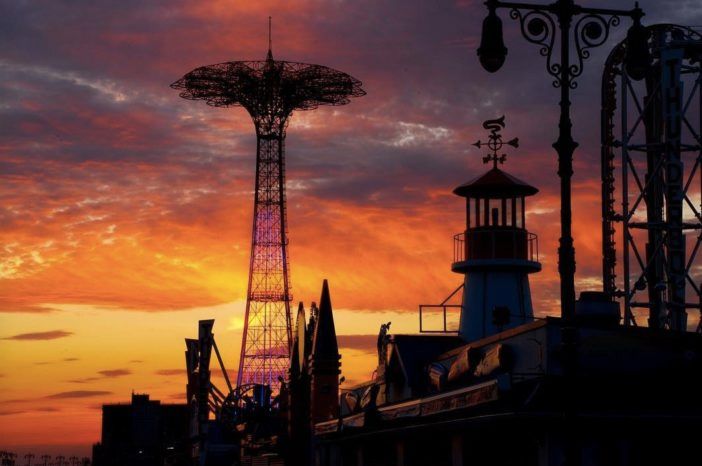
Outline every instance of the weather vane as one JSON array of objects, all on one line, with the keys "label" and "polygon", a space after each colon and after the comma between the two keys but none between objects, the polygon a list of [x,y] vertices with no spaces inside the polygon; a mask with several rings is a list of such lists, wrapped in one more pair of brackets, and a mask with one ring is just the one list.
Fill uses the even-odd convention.
[{"label": "weather vane", "polygon": [[480,148],[485,144],[492,153],[486,154],[483,158],[483,163],[488,163],[492,160],[494,168],[497,168],[498,161],[501,164],[505,162],[507,156],[505,153],[498,155],[498,151],[506,144],[516,148],[519,146],[519,142],[518,137],[504,143],[500,131],[505,128],[505,115],[497,119],[483,121],[483,128],[490,131],[487,142],[483,142],[479,140],[475,143],[473,145]]}]

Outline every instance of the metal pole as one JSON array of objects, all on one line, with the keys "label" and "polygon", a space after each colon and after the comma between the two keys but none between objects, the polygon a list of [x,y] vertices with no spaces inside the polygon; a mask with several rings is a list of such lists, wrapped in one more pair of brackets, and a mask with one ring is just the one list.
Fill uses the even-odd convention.
[{"label": "metal pole", "polygon": [[621,140],[622,146],[621,153],[622,175],[622,217],[623,253],[623,270],[624,292],[624,322],[625,326],[630,326],[634,321],[630,305],[631,297],[630,272],[629,262],[630,246],[629,217],[628,162],[629,158],[628,149],[629,142],[628,113],[628,78],[626,73],[622,73],[622,82],[621,92],[622,96],[621,127],[621,131],[622,135]]},{"label": "metal pole", "polygon": [[561,35],[561,66],[559,80],[561,92],[559,128],[559,138],[553,145],[558,154],[558,173],[561,183],[561,234],[558,251],[559,263],[558,268],[560,277],[561,293],[561,316],[567,324],[574,317],[575,297],[574,277],[575,273],[575,252],[573,244],[572,229],[571,179],[573,173],[572,162],[573,154],[578,145],[572,138],[572,122],[570,118],[570,30],[574,5],[572,0],[558,0],[557,13]]}]

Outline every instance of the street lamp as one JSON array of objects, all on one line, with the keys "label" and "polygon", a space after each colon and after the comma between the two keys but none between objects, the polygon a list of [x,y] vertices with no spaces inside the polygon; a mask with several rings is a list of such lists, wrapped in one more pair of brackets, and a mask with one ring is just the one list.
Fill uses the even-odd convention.
[{"label": "street lamp", "polygon": [[[559,0],[549,4],[533,4],[487,0],[485,4],[489,12],[483,23],[481,42],[478,53],[481,64],[488,72],[495,72],[503,65],[507,51],[504,44],[501,21],[495,12],[499,8],[508,8],[510,18],[519,22],[522,35],[528,42],[538,45],[540,55],[546,58],[546,70],[554,79],[552,85],[561,91],[560,103],[559,138],[553,145],[558,155],[558,172],[561,182],[561,234],[558,251],[558,267],[561,285],[561,315],[565,323],[572,324],[575,308],[575,254],[572,235],[571,181],[573,169],[572,156],[579,143],[573,141],[570,113],[570,91],[578,86],[575,79],[582,74],[584,60],[590,57],[590,49],[598,47],[606,42],[611,28],[619,25],[621,16],[633,18],[633,24],[627,33],[627,71],[631,77],[638,80],[644,77],[650,61],[648,49],[648,36],[640,21],[644,14],[637,2],[632,10],[588,8],[575,4],[573,0]],[[554,46],[558,38],[560,57],[554,56]],[[571,47],[575,52],[575,61],[571,63]]]},{"label": "street lamp", "polygon": [[506,57],[507,49],[504,44],[501,18],[496,15],[495,8],[489,6],[489,15],[484,19],[483,24],[480,46],[477,51],[481,64],[486,71],[493,73],[497,71],[502,67]]}]

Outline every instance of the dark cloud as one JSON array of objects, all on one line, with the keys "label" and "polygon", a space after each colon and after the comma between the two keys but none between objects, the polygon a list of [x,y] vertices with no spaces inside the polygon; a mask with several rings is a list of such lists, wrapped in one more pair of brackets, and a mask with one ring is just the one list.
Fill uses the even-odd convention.
[{"label": "dark cloud", "polygon": [[59,363],[64,362],[73,362],[80,361],[80,358],[70,357],[66,358],[64,358],[60,360],[50,361],[41,361],[33,363],[36,365],[46,365]]},{"label": "dark cloud", "polygon": [[101,378],[103,377],[87,377],[83,378],[79,378],[67,380],[67,382],[79,384],[83,384],[92,382],[103,379]]},{"label": "dark cloud", "polygon": [[39,407],[35,408],[35,411],[42,412],[57,412],[61,411],[59,408],[47,406],[45,407]]},{"label": "dark cloud", "polygon": [[184,376],[187,372],[183,369],[161,369],[161,370],[154,371],[156,375],[165,376]]},{"label": "dark cloud", "polygon": [[62,330],[53,330],[51,331],[39,332],[19,334],[7,337],[1,338],[4,340],[32,341],[52,340],[57,339],[64,338],[72,335],[75,333],[71,332]]},{"label": "dark cloud", "polygon": [[87,398],[112,394],[113,392],[108,391],[88,390],[78,390],[74,391],[68,391],[56,393],[51,395],[47,395],[45,398],[50,399],[64,399],[83,398]]},{"label": "dark cloud", "polygon": [[[61,411],[59,408],[51,406],[39,406],[35,407],[29,407],[24,409],[18,410],[0,410],[0,416],[4,416],[21,414],[29,412],[40,412],[44,413],[53,412],[57,412]],[[10,400],[13,402],[19,402],[28,401],[30,400]]]},{"label": "dark cloud", "polygon": [[67,382],[81,384],[89,383],[97,381],[108,378],[113,378],[120,377],[132,374],[132,371],[128,369],[112,369],[108,370],[104,370],[98,371],[99,376],[89,376],[91,377],[78,378],[67,380]]},{"label": "dark cloud", "polygon": [[106,378],[111,378],[124,376],[132,374],[132,371],[128,369],[113,369],[109,370],[102,370],[97,372],[102,376]]}]

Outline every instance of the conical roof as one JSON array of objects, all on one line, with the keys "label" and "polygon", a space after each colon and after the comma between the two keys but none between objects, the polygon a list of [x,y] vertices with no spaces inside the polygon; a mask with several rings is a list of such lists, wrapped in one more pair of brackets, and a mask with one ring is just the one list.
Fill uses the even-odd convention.
[{"label": "conical roof", "polygon": [[325,278],[323,285],[318,314],[315,326],[312,353],[312,357],[317,360],[329,358],[338,359],[338,347],[334,324],[330,294],[327,280]]},{"label": "conical roof", "polygon": [[519,179],[503,171],[495,167],[482,175],[454,189],[454,194],[464,197],[495,198],[503,198],[521,196],[530,196],[537,193],[538,189]]},{"label": "conical roof", "polygon": [[300,301],[297,314],[295,334],[293,336],[293,345],[291,353],[291,359],[290,370],[291,378],[296,377],[304,370],[306,337],[305,314],[303,303]]}]

